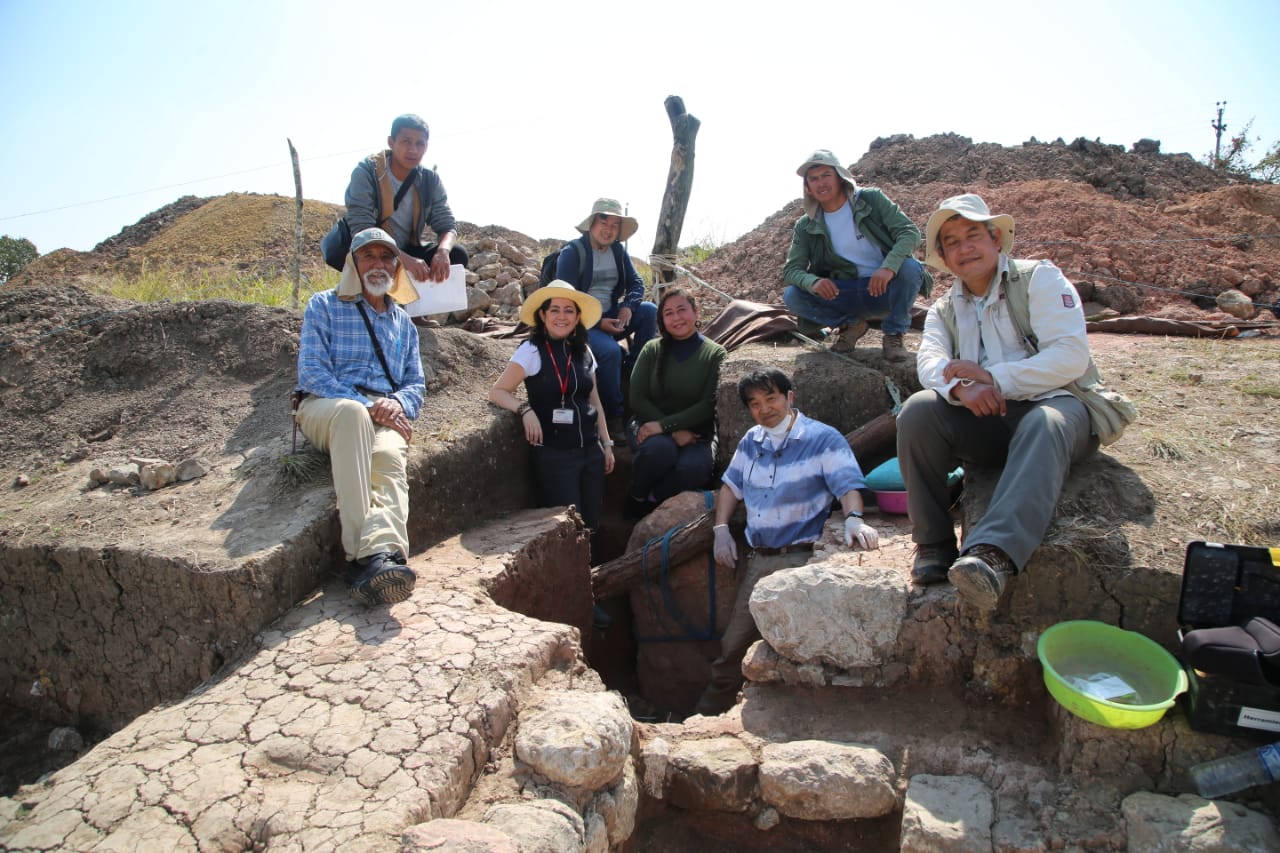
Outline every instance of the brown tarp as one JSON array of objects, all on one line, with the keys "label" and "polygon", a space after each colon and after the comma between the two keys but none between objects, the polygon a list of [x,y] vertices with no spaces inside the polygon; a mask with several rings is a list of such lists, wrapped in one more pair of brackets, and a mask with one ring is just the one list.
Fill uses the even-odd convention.
[{"label": "brown tarp", "polygon": [[797,330],[796,320],[784,306],[751,302],[743,300],[734,300],[702,330],[703,335],[715,341],[731,351],[748,342],[765,340]]}]

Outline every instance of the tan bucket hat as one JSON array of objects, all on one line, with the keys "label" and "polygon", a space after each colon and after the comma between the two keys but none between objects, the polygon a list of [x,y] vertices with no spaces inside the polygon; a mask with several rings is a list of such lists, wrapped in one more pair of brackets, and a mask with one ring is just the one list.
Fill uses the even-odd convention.
[{"label": "tan bucket hat", "polygon": [[941,202],[938,209],[930,217],[925,228],[926,257],[925,263],[942,272],[950,272],[937,247],[938,232],[944,223],[957,215],[967,220],[982,223],[990,223],[1001,230],[1001,253],[1010,254],[1014,240],[1014,218],[1009,214],[992,215],[985,201],[977,194],[963,194],[948,198]]},{"label": "tan bucket hat", "polygon": [[555,298],[569,299],[576,304],[580,313],[580,322],[584,329],[592,328],[600,321],[602,314],[602,305],[594,296],[578,290],[571,284],[562,280],[555,280],[533,292],[524,300],[519,312],[519,319],[526,325],[532,327],[536,325],[536,313],[547,300]]},{"label": "tan bucket hat", "polygon": [[[353,235],[337,290],[338,298],[349,302],[362,294],[363,288],[354,260],[355,252],[359,249],[372,244],[384,244],[398,253],[399,249],[393,238],[386,231],[372,226]],[[416,301],[420,296],[402,264],[397,263],[393,285],[388,295],[398,303],[404,305]]]},{"label": "tan bucket hat", "polygon": [[576,228],[582,234],[588,233],[596,215],[601,214],[618,217],[622,220],[619,232],[618,242],[625,242],[638,231],[638,222],[635,218],[624,215],[621,204],[616,199],[606,198],[598,198],[593,205],[591,212]]}]

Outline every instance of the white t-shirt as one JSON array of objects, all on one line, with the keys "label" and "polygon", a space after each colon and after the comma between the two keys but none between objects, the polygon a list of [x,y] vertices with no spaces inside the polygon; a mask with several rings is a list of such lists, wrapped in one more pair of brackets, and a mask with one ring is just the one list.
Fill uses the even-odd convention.
[{"label": "white t-shirt", "polygon": [[824,214],[824,220],[831,239],[834,250],[840,255],[855,264],[858,270],[859,277],[869,277],[882,266],[885,255],[872,241],[860,232],[853,217],[851,201],[847,199],[844,205],[838,211]]},{"label": "white t-shirt", "polygon": [[[526,377],[531,377],[537,374],[541,368],[541,349],[528,340],[522,342],[509,360],[521,366],[524,371]],[[593,376],[596,371],[596,361],[591,349],[587,346],[586,353],[586,368],[588,373]]]}]

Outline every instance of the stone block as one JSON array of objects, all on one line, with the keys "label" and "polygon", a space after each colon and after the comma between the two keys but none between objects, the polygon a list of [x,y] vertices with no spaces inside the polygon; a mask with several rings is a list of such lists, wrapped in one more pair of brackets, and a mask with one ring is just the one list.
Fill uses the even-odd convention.
[{"label": "stone block", "polygon": [[992,826],[994,811],[991,792],[979,779],[969,776],[941,776],[921,774],[910,778],[903,810],[901,849],[904,853],[921,853],[937,851],[952,853],[989,853],[992,849]]},{"label": "stone block", "polygon": [[892,763],[882,752],[870,747],[819,740],[766,744],[758,774],[763,800],[786,816],[806,820],[837,820],[878,817],[892,812],[896,805],[896,772]]},{"label": "stone block", "polygon": [[1233,802],[1211,801],[1192,794],[1184,794],[1175,798],[1149,792],[1137,792],[1125,798],[1121,807],[1127,826],[1128,853],[1164,853],[1169,850],[1190,853],[1229,851],[1237,853],[1261,853],[1280,850],[1280,832],[1266,815]]},{"label": "stone block", "polygon": [[738,739],[726,736],[702,740],[685,740],[671,750],[666,776],[667,799],[673,804],[686,810],[744,812],[749,808],[756,787],[757,765],[749,749]]},{"label": "stone block", "polygon": [[543,776],[555,782],[574,787],[599,788],[619,778],[628,756],[632,734],[632,722],[625,704],[617,693],[588,693],[580,691],[555,691],[541,696],[524,709],[514,745],[517,757]]}]

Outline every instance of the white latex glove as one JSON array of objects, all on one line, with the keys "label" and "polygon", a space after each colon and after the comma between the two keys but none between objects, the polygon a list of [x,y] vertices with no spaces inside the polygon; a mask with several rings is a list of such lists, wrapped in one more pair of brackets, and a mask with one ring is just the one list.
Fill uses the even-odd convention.
[{"label": "white latex glove", "polygon": [[877,531],[858,517],[850,515],[845,521],[844,537],[846,546],[852,547],[855,541],[865,550],[874,550],[879,548],[879,539]]},{"label": "white latex glove", "polygon": [[716,562],[722,565],[729,566],[736,566],[737,558],[736,544],[727,524],[714,527],[714,553]]}]

